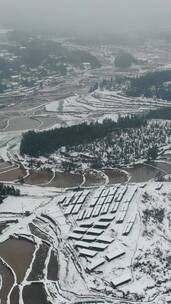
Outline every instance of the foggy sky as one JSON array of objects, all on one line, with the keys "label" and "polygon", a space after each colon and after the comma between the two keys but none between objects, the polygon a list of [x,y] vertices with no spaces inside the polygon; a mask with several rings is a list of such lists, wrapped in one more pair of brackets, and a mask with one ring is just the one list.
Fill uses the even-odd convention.
[{"label": "foggy sky", "polygon": [[0,25],[19,28],[23,30],[26,29],[44,29],[48,28],[65,31],[69,30],[75,32],[97,33],[101,32],[106,33],[121,32],[157,29],[160,27],[171,26],[171,0],[0,0]]}]

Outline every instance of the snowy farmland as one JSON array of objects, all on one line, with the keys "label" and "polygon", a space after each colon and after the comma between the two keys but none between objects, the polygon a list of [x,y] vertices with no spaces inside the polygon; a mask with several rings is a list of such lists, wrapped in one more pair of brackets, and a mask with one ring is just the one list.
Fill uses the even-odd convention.
[{"label": "snowy farmland", "polygon": [[171,103],[166,101],[158,100],[143,98],[130,98],[123,96],[120,92],[114,91],[101,91],[97,90],[90,94],[84,95],[80,95],[76,94],[67,98],[60,100],[53,101],[45,105],[45,111],[50,115],[55,112],[59,121],[63,122],[64,125],[70,125],[82,123],[84,121],[94,121],[98,120],[100,122],[106,118],[109,118],[116,121],[119,115],[125,115],[129,114],[142,113],[152,109],[155,109],[162,106],[169,106]]},{"label": "snowy farmland", "polygon": [[[108,187],[102,187],[92,190],[88,189],[80,191],[69,191],[61,193],[49,188],[43,194],[39,187],[34,186],[31,195],[29,186],[20,186],[21,194],[20,199],[9,197],[1,204],[0,219],[1,287],[0,291],[1,303],[18,303],[15,299],[20,299],[21,303],[27,303],[27,297],[31,298],[33,303],[91,303],[107,303],[119,302],[121,298],[126,301],[139,301],[157,303],[166,302],[170,293],[170,278],[171,274],[170,263],[171,240],[170,236],[171,186],[167,183],[161,184],[150,182],[146,185],[142,184],[117,185]],[[3,287],[8,276],[8,286]],[[39,294],[40,302],[36,300]],[[21,258],[24,262],[20,264]]]}]

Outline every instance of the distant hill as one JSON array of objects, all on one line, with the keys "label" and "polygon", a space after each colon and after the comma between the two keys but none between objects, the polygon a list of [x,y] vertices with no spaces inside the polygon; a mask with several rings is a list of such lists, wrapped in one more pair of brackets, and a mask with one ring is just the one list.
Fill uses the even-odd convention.
[{"label": "distant hill", "polygon": [[116,56],[115,61],[115,66],[119,68],[127,68],[131,67],[132,64],[137,64],[137,61],[133,55],[125,52],[122,52]]}]

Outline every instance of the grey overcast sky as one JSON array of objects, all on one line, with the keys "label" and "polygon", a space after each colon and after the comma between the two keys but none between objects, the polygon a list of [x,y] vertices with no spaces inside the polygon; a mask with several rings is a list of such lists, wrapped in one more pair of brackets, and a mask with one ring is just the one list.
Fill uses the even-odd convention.
[{"label": "grey overcast sky", "polygon": [[3,25],[15,27],[16,26],[22,29],[26,28],[31,29],[50,28],[64,30],[71,30],[77,32],[111,32],[128,31],[134,29],[134,30],[151,29],[157,29],[158,27],[171,25],[171,0],[0,0],[0,24]]}]

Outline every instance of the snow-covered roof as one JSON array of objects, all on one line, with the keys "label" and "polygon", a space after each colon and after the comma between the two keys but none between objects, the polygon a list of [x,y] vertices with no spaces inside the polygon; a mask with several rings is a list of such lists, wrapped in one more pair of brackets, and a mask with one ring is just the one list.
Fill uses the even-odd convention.
[{"label": "snow-covered roof", "polygon": [[94,235],[98,235],[102,234],[104,230],[102,229],[97,228],[99,229],[96,228],[90,228],[87,233],[88,234]]},{"label": "snow-covered roof", "polygon": [[113,279],[111,282],[114,287],[116,287],[132,280],[132,278],[130,274],[127,273],[119,277]]},{"label": "snow-covered roof", "polygon": [[85,256],[90,257],[94,257],[97,253],[97,252],[92,250],[86,249],[80,249],[79,251],[79,255],[85,257]]},{"label": "snow-covered roof", "polygon": [[106,257],[108,261],[110,261],[126,253],[125,252],[123,249],[120,248],[116,249],[118,248],[111,250],[110,252],[106,254]]},{"label": "snow-covered roof", "polygon": [[92,262],[87,268],[91,271],[95,269],[105,263],[105,259],[104,258],[100,258],[96,259],[96,257],[94,261],[92,261]]}]

